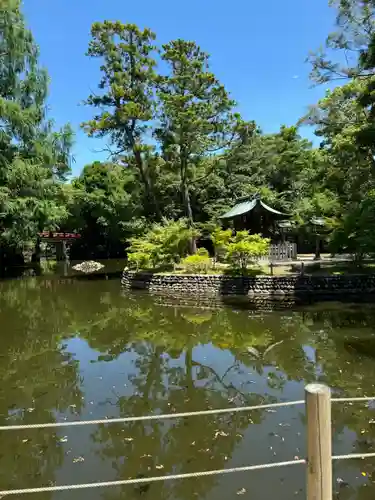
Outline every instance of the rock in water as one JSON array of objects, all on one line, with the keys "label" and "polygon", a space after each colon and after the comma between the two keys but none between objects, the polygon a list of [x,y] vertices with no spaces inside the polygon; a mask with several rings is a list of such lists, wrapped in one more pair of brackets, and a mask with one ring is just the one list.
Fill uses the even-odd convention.
[{"label": "rock in water", "polygon": [[80,271],[86,273],[91,273],[99,270],[103,268],[105,266],[104,265],[94,261],[85,261],[72,267],[72,269]]}]

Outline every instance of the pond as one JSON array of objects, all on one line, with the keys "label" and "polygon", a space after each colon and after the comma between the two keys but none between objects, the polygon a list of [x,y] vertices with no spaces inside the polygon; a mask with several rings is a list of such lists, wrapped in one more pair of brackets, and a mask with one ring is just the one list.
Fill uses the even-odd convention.
[{"label": "pond", "polygon": [[[375,310],[373,306],[329,303],[293,311],[261,312],[252,310],[243,303],[224,307],[201,308],[189,307],[139,294],[127,295],[121,292],[119,280],[61,280],[35,277],[0,283],[0,377],[0,425],[23,424],[180,412],[303,399],[305,383],[316,381],[327,383],[337,396],[375,395],[375,354],[370,348],[375,341]],[[306,432],[304,406],[165,420],[0,432],[0,490],[48,485],[118,480],[127,478],[218,469],[305,457]],[[250,498],[256,500],[275,497],[275,487],[278,499],[305,498],[305,465],[292,467],[121,487],[30,495],[30,498],[80,500],[84,499],[173,500]],[[334,454],[375,451],[375,405],[334,403],[333,408]],[[375,459],[334,462],[334,488],[338,499],[367,499],[375,496]],[[367,347],[360,352],[353,349],[352,339],[362,339]]]}]

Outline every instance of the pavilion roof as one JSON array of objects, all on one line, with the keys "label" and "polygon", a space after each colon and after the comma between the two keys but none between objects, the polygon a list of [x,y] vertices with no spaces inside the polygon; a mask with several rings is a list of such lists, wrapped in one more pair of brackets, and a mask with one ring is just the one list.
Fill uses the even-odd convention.
[{"label": "pavilion roof", "polygon": [[276,215],[283,215],[287,216],[287,214],[281,212],[271,207],[266,204],[258,197],[254,197],[253,199],[240,202],[227,212],[218,218],[223,219],[231,219],[238,216],[243,215],[252,211],[258,204],[262,207],[267,211]]}]

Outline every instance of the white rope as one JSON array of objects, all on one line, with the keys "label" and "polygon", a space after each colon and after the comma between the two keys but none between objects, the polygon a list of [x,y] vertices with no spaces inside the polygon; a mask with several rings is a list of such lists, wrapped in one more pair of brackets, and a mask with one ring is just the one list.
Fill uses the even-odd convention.
[{"label": "white rope", "polygon": [[363,396],[365,397],[360,397],[342,398],[331,398],[331,402],[352,402],[371,401],[375,401],[375,397],[369,397]]},{"label": "white rope", "polygon": [[[232,473],[274,468],[282,467],[292,465],[305,464],[307,463],[305,459],[265,464],[262,464],[224,469],[206,471],[153,477],[147,478],[139,478],[114,481],[101,482],[54,486],[8,490],[0,491],[0,497],[7,495],[17,495],[35,493],[51,492],[73,490],[120,486],[135,484],[141,484],[171,480],[194,478],[216,475],[222,475]],[[349,459],[375,457],[375,452],[373,453],[356,453],[344,455],[333,456],[331,460],[340,460]]]},{"label": "white rope", "polygon": [[360,458],[362,459],[370,457],[375,457],[375,453],[355,453],[351,454],[343,455],[334,456],[333,455],[332,460],[340,460],[351,459]]},{"label": "white rope", "polygon": [[[95,420],[62,422],[35,424],[18,425],[0,426],[0,431],[13,430],[50,428],[74,426],[93,425],[117,423],[126,423],[140,421],[146,421],[164,419],[185,418],[183,417],[210,415],[220,414],[241,412],[291,406],[305,404],[305,400],[297,400],[297,401],[260,405],[219,409],[197,411],[178,413],[132,417],[114,418],[108,418]],[[331,398],[331,402],[349,402],[374,401],[375,397],[368,397],[339,398]]]},{"label": "white rope", "polygon": [[254,410],[276,408],[304,404],[305,400],[298,400],[300,401],[287,402],[283,402],[271,404],[251,406],[227,408],[221,409],[205,410],[192,412],[176,413],[156,415],[150,415],[134,417],[112,418],[84,421],[57,422],[53,423],[32,424],[18,425],[0,426],[0,431],[13,430],[34,429],[88,425],[92,425],[116,423],[126,423],[130,422],[143,421],[180,418],[194,416],[210,415],[243,412]]},{"label": "white rope", "polygon": [[16,495],[32,493],[50,492],[71,490],[106,487],[141,484],[161,481],[194,478],[216,475],[220,475],[238,472],[242,472],[262,469],[266,469],[306,463],[304,459],[289,461],[282,462],[247,466],[224,469],[206,471],[172,475],[144,478],[127,479],[123,480],[103,482],[68,485],[54,486],[0,491],[0,496],[11,495]]}]

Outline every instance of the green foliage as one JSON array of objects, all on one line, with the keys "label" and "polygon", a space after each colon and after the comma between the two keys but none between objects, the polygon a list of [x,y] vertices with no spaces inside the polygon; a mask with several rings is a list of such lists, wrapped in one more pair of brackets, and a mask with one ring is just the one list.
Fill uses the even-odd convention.
[{"label": "green foliage", "polygon": [[230,264],[234,268],[239,268],[244,272],[251,263],[255,263],[260,257],[267,255],[269,248],[270,240],[266,238],[262,238],[262,236],[258,234],[250,234],[246,231],[239,231],[231,238],[230,242],[227,246],[227,252],[226,257]]},{"label": "green foliage", "polygon": [[206,249],[200,248],[195,255],[190,255],[183,259],[181,263],[182,267],[189,273],[194,274],[207,273],[211,266],[211,260],[208,253]]},{"label": "green foliage", "polygon": [[[371,252],[371,211],[367,208],[375,188],[375,32],[373,0],[331,0],[337,11],[337,30],[326,39],[331,59],[322,53],[312,55],[313,77],[319,83],[345,77],[344,84],[328,91],[300,122],[313,125],[321,143],[319,149],[300,136],[297,126],[281,126],[277,133],[264,134],[254,121],[245,122],[234,110],[235,101],[210,69],[210,57],[195,42],[177,39],[158,47],[153,31],[117,21],[93,23],[87,56],[100,60],[101,75],[96,92],[88,96],[86,103],[95,111],[92,119],[82,124],[89,137],[107,138],[112,161],[86,166],[79,177],[67,185],[73,136],[69,125],[56,132],[46,116],[47,73],[39,67],[37,47],[22,15],[19,0],[1,0],[0,7],[0,109],[3,126],[0,133],[0,258],[37,243],[37,233],[42,230],[79,230],[84,236],[75,249],[80,256],[116,256],[124,252],[124,242],[131,240],[129,263],[136,268],[170,266],[186,256],[187,244],[194,253],[197,227],[203,228],[205,237],[210,232],[216,259],[227,253],[232,265],[242,269],[258,257],[257,242],[217,228],[220,216],[240,198],[259,194],[267,204],[293,216],[299,236],[309,236],[312,217],[324,217],[332,231],[332,248],[350,251],[356,254]],[[333,59],[337,51],[353,57]],[[159,221],[144,234],[145,226]]]},{"label": "green foliage", "polygon": [[358,205],[347,211],[341,220],[337,222],[333,235],[331,245],[334,252],[345,252],[353,254],[358,261],[367,255],[371,256],[375,256],[375,190],[371,190],[366,196]]},{"label": "green foliage", "polygon": [[230,240],[232,236],[232,230],[230,229],[224,230],[217,226],[212,232],[210,236],[214,246],[215,254],[215,260],[224,254],[226,250]]},{"label": "green foliage", "polygon": [[151,120],[155,119],[154,98],[155,76],[154,67],[156,63],[153,58],[155,33],[148,29],[140,30],[137,25],[106,21],[94,23],[91,30],[92,39],[89,44],[88,56],[101,59],[101,65],[102,77],[98,85],[99,94],[90,94],[85,103],[99,111],[92,120],[81,124],[90,137],[109,137],[111,143],[116,149],[112,153],[116,157],[125,153],[129,156],[124,158],[125,165],[137,171],[145,193],[145,203],[149,210],[154,212],[160,218],[160,210],[156,199],[148,162],[148,154],[152,149],[145,143],[144,136],[149,128]]},{"label": "green foliage", "polygon": [[[79,230],[82,234],[83,240],[78,242],[79,246],[84,246],[104,257],[123,252],[124,243],[131,235],[135,235],[138,230],[137,226],[142,223],[140,208],[140,196],[137,183],[133,173],[114,163],[106,163],[94,162],[93,164],[85,166],[80,176],[72,182],[71,200],[68,205],[71,215],[66,225]],[[79,252],[78,247],[74,251]]]},{"label": "green foliage", "polygon": [[192,222],[194,217],[191,202],[191,184],[197,162],[204,156],[227,146],[231,139],[239,117],[231,112],[235,104],[224,87],[209,69],[209,56],[194,42],[178,39],[164,45],[162,49],[162,58],[166,63],[170,71],[168,75],[159,78],[158,96],[160,100],[160,112],[161,128],[156,130],[156,136],[161,142],[164,157],[166,161],[173,164],[177,170],[179,178],[185,216]]},{"label": "green foliage", "polygon": [[143,236],[130,239],[129,256],[129,263],[137,268],[143,268],[150,265],[153,268],[171,266],[179,262],[181,258],[187,255],[191,239],[199,236],[198,232],[189,226],[186,220],[170,221],[165,219],[162,223],[154,224]]},{"label": "green foliage", "polygon": [[62,182],[70,169],[70,150],[72,143],[72,131],[68,125],[58,132],[52,130],[53,122],[46,120],[46,99],[48,87],[48,78],[46,72],[38,67],[38,50],[31,33],[26,27],[18,0],[2,0],[0,7],[0,51],[1,55],[0,68],[0,111],[2,118],[2,126],[0,134],[0,256],[7,255],[13,251],[21,251],[23,247],[36,242],[38,230],[55,230],[67,216],[65,194]]},{"label": "green foliage", "polygon": [[143,248],[138,251],[132,251],[134,252],[128,254],[128,262],[131,268],[135,268],[138,272],[139,269],[148,269],[150,268],[151,260],[150,256],[146,251],[146,247],[141,247]]}]

